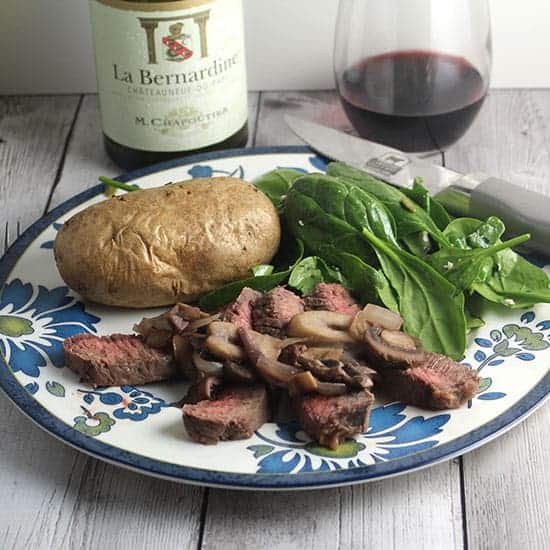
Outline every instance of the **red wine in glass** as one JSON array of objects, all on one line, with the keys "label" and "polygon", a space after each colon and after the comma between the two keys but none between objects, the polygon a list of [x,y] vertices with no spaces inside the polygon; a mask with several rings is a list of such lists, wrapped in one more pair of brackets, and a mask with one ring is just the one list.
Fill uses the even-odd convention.
[{"label": "red wine in glass", "polygon": [[367,58],[345,70],[339,83],[339,92],[343,106],[352,124],[362,137],[391,146],[404,151],[421,152],[445,149],[457,141],[467,130],[480,110],[486,95],[486,88],[483,77],[477,69],[464,58],[430,51],[411,50],[388,53]]}]

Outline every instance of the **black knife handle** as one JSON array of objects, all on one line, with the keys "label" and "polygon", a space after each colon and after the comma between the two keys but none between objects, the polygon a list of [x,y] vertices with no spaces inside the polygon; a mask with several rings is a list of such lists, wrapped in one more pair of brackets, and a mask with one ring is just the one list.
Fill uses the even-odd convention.
[{"label": "black knife handle", "polygon": [[524,246],[550,256],[550,196],[528,190],[501,179],[491,177],[478,185],[472,192],[470,200],[470,214],[474,217],[484,219],[491,215],[497,216],[503,220],[507,228],[507,237],[527,233],[531,233],[531,240]]}]

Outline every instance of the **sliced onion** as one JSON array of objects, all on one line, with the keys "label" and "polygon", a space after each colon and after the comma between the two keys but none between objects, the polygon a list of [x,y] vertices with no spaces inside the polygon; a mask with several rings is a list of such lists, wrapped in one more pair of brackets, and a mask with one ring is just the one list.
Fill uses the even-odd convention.
[{"label": "sliced onion", "polygon": [[321,395],[329,397],[341,396],[347,393],[347,388],[346,384],[341,383],[337,383],[319,382],[318,385],[317,392]]},{"label": "sliced onion", "polygon": [[186,333],[191,333],[218,320],[222,314],[218,313],[213,315],[206,317],[201,318],[189,323],[185,330]]},{"label": "sliced onion", "polygon": [[260,354],[256,363],[256,368],[260,375],[267,381],[277,386],[286,387],[293,377],[302,371],[297,368],[266,357]]},{"label": "sliced onion", "polygon": [[198,371],[202,373],[207,376],[214,376],[221,375],[223,371],[223,364],[219,362],[215,361],[210,361],[205,359],[201,356],[199,352],[194,352],[192,358],[193,356],[193,362]]},{"label": "sliced onion", "polygon": [[403,324],[403,319],[399,314],[390,310],[374,304],[368,304],[363,311],[365,315],[365,320],[373,325],[386,329],[395,331],[400,330]]}]

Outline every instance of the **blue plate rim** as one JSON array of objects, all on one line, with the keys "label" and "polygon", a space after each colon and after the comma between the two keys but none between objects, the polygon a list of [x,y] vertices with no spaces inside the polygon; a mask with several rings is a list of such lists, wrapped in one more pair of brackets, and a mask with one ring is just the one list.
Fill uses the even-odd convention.
[{"label": "blue plate rim", "polygon": [[[480,427],[448,443],[401,458],[368,466],[327,472],[313,472],[294,474],[241,474],[208,470],[172,464],[134,454],[80,433],[51,414],[29,394],[13,375],[4,358],[0,355],[0,386],[11,401],[25,414],[43,429],[65,443],[105,461],[143,473],[177,481],[207,486],[240,489],[309,489],[330,487],[376,480],[406,473],[445,461],[488,442],[517,424],[548,400],[550,392],[550,371],[546,374],[534,388],[502,414]],[[67,200],[30,226],[13,244],[0,260],[0,293],[7,281],[9,275],[18,260],[37,236],[63,214],[102,192],[103,185],[99,184]],[[225,158],[274,154],[315,154],[310,148],[301,146],[235,149],[180,158],[123,174],[115,179],[125,182],[172,168]]]}]

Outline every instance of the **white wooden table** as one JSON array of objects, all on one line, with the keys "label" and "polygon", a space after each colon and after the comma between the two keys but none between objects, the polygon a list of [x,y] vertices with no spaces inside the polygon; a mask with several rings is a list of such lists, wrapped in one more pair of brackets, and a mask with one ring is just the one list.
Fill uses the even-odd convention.
[{"label": "white wooden table", "polygon": [[[546,468],[550,454],[550,407],[546,406],[503,437],[460,458],[410,475],[352,488],[296,493],[235,492],[184,486],[131,473],[81,454],[47,435],[20,414],[5,397],[0,394],[0,549],[179,549],[337,549],[484,549],[537,550],[550,547],[550,483]],[[116,175],[119,171],[105,156],[101,143],[96,96],[0,97],[0,228],[6,248],[33,221],[71,196],[96,183],[98,175]],[[440,160],[461,171],[483,170],[525,186],[550,192],[550,91],[515,91],[493,91],[470,133]],[[345,128],[346,123],[333,92],[269,92],[250,94],[251,146],[289,145],[299,143],[283,123],[282,113],[291,112]]]}]

